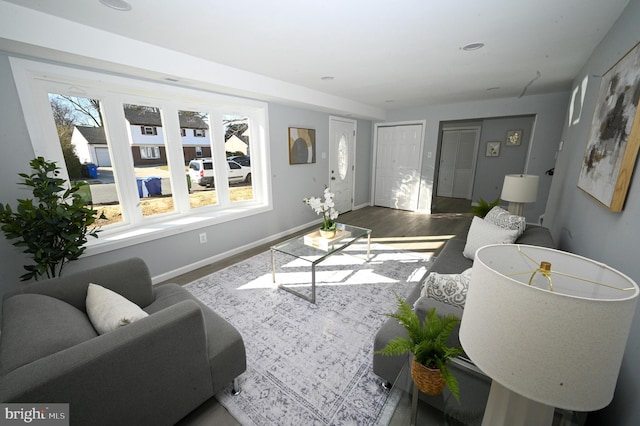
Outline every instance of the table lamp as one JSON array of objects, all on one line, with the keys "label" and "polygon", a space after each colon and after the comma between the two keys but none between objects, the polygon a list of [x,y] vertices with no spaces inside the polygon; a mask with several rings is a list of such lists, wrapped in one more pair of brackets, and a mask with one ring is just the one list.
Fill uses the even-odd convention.
[{"label": "table lamp", "polygon": [[500,198],[505,201],[509,201],[508,211],[519,216],[523,216],[524,206],[525,203],[531,203],[536,201],[539,177],[534,175],[514,174],[505,175],[502,191]]},{"label": "table lamp", "polygon": [[493,380],[482,424],[487,426],[552,425],[554,407],[581,412],[598,410],[608,405],[612,400],[639,292],[638,286],[627,276],[605,265],[583,257],[552,249],[525,245],[504,244],[483,246],[476,253],[459,334],[462,346],[471,360]]}]

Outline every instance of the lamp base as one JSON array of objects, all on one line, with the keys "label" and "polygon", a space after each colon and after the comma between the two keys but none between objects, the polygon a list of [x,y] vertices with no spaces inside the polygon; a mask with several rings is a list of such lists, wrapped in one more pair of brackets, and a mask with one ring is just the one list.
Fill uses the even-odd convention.
[{"label": "lamp base", "polygon": [[514,202],[509,202],[507,209],[512,214],[520,216],[524,216],[524,204],[526,203]]},{"label": "lamp base", "polygon": [[488,400],[483,419],[482,426],[543,426],[552,425],[554,413],[554,407],[543,404],[533,401],[510,390],[493,380],[491,387]]}]

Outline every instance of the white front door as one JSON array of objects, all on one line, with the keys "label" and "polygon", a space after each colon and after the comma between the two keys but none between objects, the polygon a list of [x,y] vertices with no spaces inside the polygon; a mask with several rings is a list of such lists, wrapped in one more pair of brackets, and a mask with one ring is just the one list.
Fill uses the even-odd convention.
[{"label": "white front door", "polygon": [[406,124],[408,125],[384,126],[378,127],[377,136],[374,205],[412,211],[418,210],[421,181],[423,124]]},{"label": "white front door", "polygon": [[330,146],[329,153],[330,189],[335,195],[335,202],[337,211],[341,213],[347,212],[353,209],[354,178],[355,164],[355,147],[356,121],[337,117],[330,117]]}]

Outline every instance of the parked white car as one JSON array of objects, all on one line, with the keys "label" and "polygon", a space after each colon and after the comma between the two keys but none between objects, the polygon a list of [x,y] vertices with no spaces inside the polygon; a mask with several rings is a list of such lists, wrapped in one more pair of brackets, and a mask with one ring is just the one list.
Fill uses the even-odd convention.
[{"label": "parked white car", "polygon": [[[201,186],[211,187],[215,187],[214,176],[214,170],[212,158],[202,158],[200,159],[195,159],[190,161],[189,166],[189,175],[192,182]],[[251,182],[251,167],[243,166],[232,160],[227,160],[227,172],[229,183]]]}]

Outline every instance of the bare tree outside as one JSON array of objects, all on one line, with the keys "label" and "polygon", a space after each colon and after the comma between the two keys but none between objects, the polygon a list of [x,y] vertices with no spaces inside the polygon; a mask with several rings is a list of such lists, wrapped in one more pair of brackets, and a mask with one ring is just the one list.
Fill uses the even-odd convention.
[{"label": "bare tree outside", "polygon": [[100,101],[95,99],[75,97],[64,95],[51,95],[56,97],[61,101],[66,101],[66,104],[72,108],[75,112],[74,116],[74,124],[77,125],[93,126],[98,127],[103,127],[103,121],[100,108]]}]

